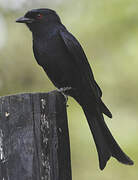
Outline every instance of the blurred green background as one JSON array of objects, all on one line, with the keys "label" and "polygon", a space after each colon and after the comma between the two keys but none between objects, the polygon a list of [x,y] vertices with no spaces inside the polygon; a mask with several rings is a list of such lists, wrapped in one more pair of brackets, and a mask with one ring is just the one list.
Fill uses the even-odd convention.
[{"label": "blurred green background", "polygon": [[113,113],[113,120],[106,118],[107,123],[116,139],[124,150],[135,162],[135,166],[126,166],[119,163],[113,158],[110,159],[104,171],[100,171],[98,167],[98,159],[96,149],[94,144],[86,121],[81,109],[73,99],[69,98],[68,116],[71,140],[72,170],[73,176],[73,180],[112,180],[110,179],[120,180],[124,179],[127,180],[131,179],[136,180],[138,177],[138,116],[138,34],[138,4],[137,0],[104,0],[100,1],[94,0],[69,0],[28,0],[0,0],[0,95],[3,96],[8,94],[12,94],[26,92],[47,92],[55,89],[41,68],[39,67],[34,59],[32,51],[32,39],[31,34],[25,25],[15,23],[15,19],[24,14],[28,9],[44,7],[55,9],[61,17],[62,21],[66,26],[78,39],[81,43],[86,53],[98,83],[103,91],[103,99]]}]

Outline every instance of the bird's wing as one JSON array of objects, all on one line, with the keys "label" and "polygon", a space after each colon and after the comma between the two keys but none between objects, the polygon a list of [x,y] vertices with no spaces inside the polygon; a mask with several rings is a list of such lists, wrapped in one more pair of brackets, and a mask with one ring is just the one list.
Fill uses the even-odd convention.
[{"label": "bird's wing", "polygon": [[66,47],[68,51],[73,57],[77,66],[82,74],[82,76],[89,84],[94,94],[96,99],[102,96],[102,92],[100,88],[94,79],[94,77],[91,68],[89,64],[86,56],[80,44],[74,36],[66,30],[60,30],[60,35],[65,44]]}]

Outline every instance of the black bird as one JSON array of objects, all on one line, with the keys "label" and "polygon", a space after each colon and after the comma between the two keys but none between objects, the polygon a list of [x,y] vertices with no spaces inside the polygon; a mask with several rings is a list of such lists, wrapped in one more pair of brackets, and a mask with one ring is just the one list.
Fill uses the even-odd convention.
[{"label": "black bird", "polygon": [[56,12],[50,9],[34,9],[29,11],[22,17],[16,20],[16,22],[21,23],[25,23],[32,32],[33,40],[33,49],[34,55],[38,64],[43,67],[48,76],[55,86],[66,95],[72,96],[81,106],[84,112],[86,117],[92,134],[95,142],[98,154],[99,160],[99,166],[102,171],[105,167],[107,162],[112,155],[115,158],[120,162],[125,164],[132,165],[133,161],[122,151],[120,147],[115,140],[105,123],[104,119],[103,114],[107,115],[110,118],[112,118],[112,114],[103,102],[101,98],[102,96],[102,92],[100,88],[96,82],[90,66],[88,62],[87,58],[80,44],[77,40],[66,28],[61,22],[59,17]]}]

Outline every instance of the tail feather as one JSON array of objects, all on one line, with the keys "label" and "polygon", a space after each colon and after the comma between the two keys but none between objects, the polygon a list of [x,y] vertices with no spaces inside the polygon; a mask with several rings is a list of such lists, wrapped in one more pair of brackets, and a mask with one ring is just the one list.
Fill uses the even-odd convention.
[{"label": "tail feather", "polygon": [[100,103],[100,105],[102,112],[110,118],[112,118],[112,114],[108,108],[106,106],[100,98],[101,105]]},{"label": "tail feather", "polygon": [[95,142],[98,154],[99,160],[99,165],[101,170],[103,170],[105,167],[107,162],[110,158],[112,156],[118,160],[120,162],[124,164],[133,165],[133,161],[122,151],[120,147],[115,140],[108,128],[106,124],[105,123],[102,113],[101,114],[101,115],[87,111],[88,110],[83,109],[87,119],[89,125]]}]

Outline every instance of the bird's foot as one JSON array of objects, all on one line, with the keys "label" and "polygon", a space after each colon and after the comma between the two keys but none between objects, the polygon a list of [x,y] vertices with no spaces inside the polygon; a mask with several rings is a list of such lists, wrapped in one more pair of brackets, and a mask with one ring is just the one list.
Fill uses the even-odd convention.
[{"label": "bird's foot", "polygon": [[57,90],[63,95],[65,99],[65,103],[68,108],[67,100],[68,102],[68,95],[66,95],[66,91],[73,89],[70,87],[64,87]]},{"label": "bird's foot", "polygon": [[62,92],[65,93],[67,91],[73,89],[70,87],[64,87],[57,90],[62,93]]},{"label": "bird's foot", "polygon": [[67,104],[68,99],[68,95],[66,95],[62,92],[63,97],[64,95],[66,107],[70,106]]}]

